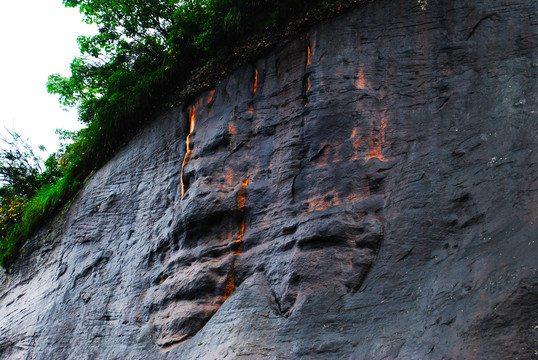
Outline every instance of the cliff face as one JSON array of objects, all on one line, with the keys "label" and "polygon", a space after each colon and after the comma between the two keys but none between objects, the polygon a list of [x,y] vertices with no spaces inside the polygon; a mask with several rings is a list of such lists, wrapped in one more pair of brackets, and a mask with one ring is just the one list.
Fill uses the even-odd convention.
[{"label": "cliff face", "polygon": [[92,178],[63,215],[33,237],[9,276],[4,277],[0,295],[0,359],[209,359],[222,358],[491,359],[528,359],[537,357],[538,285],[536,270],[538,255],[538,143],[536,107],[538,55],[538,6],[534,0],[429,1],[424,11],[415,1],[378,1],[316,26],[277,51],[237,71],[181,109],[171,108],[162,114]]}]

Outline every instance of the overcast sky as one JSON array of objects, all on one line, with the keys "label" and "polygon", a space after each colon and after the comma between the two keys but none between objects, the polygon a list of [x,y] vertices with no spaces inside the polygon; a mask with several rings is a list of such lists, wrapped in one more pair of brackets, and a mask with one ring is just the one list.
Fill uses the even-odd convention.
[{"label": "overcast sky", "polygon": [[46,82],[49,74],[59,73],[63,76],[70,76],[69,65],[74,57],[79,54],[76,39],[78,35],[89,35],[95,32],[95,27],[85,24],[77,9],[65,8],[61,0],[1,0],[0,5],[0,37],[2,49],[0,59],[0,130],[5,126],[28,138],[33,146],[44,145],[49,153],[55,151],[60,143],[54,129],[60,128],[70,130],[80,129],[81,125],[77,120],[76,108],[66,113],[59,105],[57,96],[48,94],[46,90]]}]

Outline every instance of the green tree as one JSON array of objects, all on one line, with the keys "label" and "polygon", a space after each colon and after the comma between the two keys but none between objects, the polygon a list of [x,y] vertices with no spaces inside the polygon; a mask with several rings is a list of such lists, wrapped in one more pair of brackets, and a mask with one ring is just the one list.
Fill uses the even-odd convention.
[{"label": "green tree", "polygon": [[51,75],[47,85],[48,91],[59,95],[61,103],[66,106],[79,105],[80,119],[87,124],[108,114],[99,110],[109,109],[113,105],[133,108],[125,100],[130,98],[129,92],[136,93],[145,77],[154,76],[153,72],[162,67],[166,52],[168,33],[173,13],[179,1],[159,0],[134,1],[130,0],[64,0],[63,3],[68,7],[78,7],[86,22],[97,25],[98,34],[93,36],[80,36],[77,40],[81,54],[71,62],[71,77],[63,77],[58,74]]},{"label": "green tree", "polygon": [[3,145],[0,151],[0,182],[4,185],[0,189],[0,195],[3,199],[8,194],[12,194],[15,196],[28,198],[32,197],[40,186],[40,175],[42,171],[41,164],[41,159],[35,155],[34,151],[27,141],[23,139],[21,135],[12,130],[5,128],[5,135],[1,138]]},{"label": "green tree", "polygon": [[[41,158],[37,155],[31,145],[19,134],[12,130],[5,129],[5,134],[1,137],[2,145],[0,153],[0,228],[5,230],[17,223],[20,222],[24,207],[27,203],[43,186],[55,184],[63,175],[60,165],[59,157],[62,152],[54,153],[43,163]],[[39,151],[45,151],[44,147],[40,146]]]}]

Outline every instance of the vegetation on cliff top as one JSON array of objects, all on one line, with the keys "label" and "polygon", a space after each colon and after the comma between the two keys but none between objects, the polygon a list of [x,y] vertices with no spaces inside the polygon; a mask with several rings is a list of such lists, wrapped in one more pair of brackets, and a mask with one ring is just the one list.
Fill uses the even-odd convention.
[{"label": "vegetation on cliff top", "polygon": [[[6,153],[0,155],[3,186],[0,191],[0,265],[6,268],[13,263],[24,240],[39,225],[73,197],[89,175],[111,157],[146,121],[153,109],[163,102],[170,90],[187,81],[195,66],[219,54],[226,53],[246,37],[284,27],[292,18],[318,6],[341,6],[343,1],[331,0],[149,0],[144,1],[124,0],[62,0],[65,6],[79,8],[86,22],[98,25],[99,33],[93,37],[82,36],[77,39],[81,54],[71,62],[71,76],[50,75],[47,85],[48,92],[59,95],[60,103],[66,106],[77,106],[80,120],[87,126],[76,133],[62,133],[63,139],[72,139],[72,144],[63,147],[48,159],[42,172],[37,158],[24,142],[16,141],[11,148],[15,155]],[[6,174],[10,171],[18,171],[18,181]],[[25,189],[26,183],[32,185]]]}]

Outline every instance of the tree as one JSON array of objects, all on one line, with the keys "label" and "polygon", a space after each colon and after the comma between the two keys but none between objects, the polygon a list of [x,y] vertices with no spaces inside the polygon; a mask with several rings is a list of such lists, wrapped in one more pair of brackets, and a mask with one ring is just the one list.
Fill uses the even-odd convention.
[{"label": "tree", "polygon": [[[42,186],[54,184],[62,175],[56,153],[52,154],[44,164],[44,171],[41,158],[35,154],[34,150],[22,136],[14,131],[6,128],[5,133],[0,139],[3,143],[0,154],[0,235],[5,235],[4,232],[20,221],[25,206],[28,202],[37,192]],[[45,151],[44,147],[40,146],[38,150]]]},{"label": "tree", "polygon": [[81,54],[71,62],[71,77],[63,77],[58,74],[51,75],[47,84],[48,91],[59,95],[61,104],[68,106],[79,105],[80,120],[88,123],[109,115],[105,110],[115,107],[129,107],[129,92],[136,92],[145,78],[155,76],[154,72],[162,67],[166,56],[168,33],[172,20],[172,16],[180,0],[147,0],[143,1],[125,0],[64,0],[63,3],[68,7],[79,7],[87,23],[96,24],[98,28],[98,34],[93,36],[80,36],[77,40]]},{"label": "tree", "polygon": [[0,195],[10,193],[19,197],[24,197],[29,198],[33,196],[40,185],[39,176],[42,171],[39,157],[35,155],[34,151],[30,145],[19,134],[12,130],[5,129],[6,134],[1,139],[4,146],[0,151],[0,182],[4,185],[0,189]]}]

